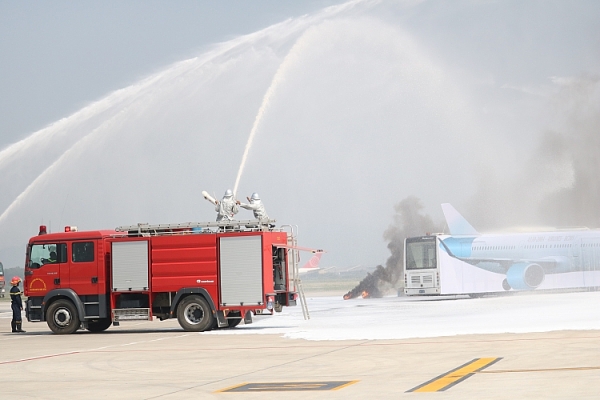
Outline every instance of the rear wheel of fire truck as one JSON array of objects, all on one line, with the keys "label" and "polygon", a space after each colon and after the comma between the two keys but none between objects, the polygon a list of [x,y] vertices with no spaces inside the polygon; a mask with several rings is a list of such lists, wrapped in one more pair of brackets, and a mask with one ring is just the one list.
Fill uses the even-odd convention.
[{"label": "rear wheel of fire truck", "polygon": [[49,327],[55,334],[70,334],[75,332],[79,328],[80,323],[76,308],[72,302],[64,299],[60,299],[51,304],[48,308],[46,318]]},{"label": "rear wheel of fire truck", "polygon": [[109,328],[112,323],[111,319],[105,318],[107,319],[101,319],[97,321],[91,321],[87,323],[87,330],[91,332],[101,332]]},{"label": "rear wheel of fire truck", "polygon": [[186,331],[193,331],[200,332],[208,330],[213,326],[214,319],[210,307],[204,298],[196,295],[192,295],[187,297],[179,304],[177,314],[178,321],[181,327]]}]

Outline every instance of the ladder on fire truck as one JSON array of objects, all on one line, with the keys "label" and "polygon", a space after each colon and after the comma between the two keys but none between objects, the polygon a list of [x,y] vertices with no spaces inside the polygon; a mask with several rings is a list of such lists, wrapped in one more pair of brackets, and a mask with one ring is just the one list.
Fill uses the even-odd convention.
[{"label": "ladder on fire truck", "polygon": [[209,232],[214,229],[219,232],[238,232],[269,231],[274,230],[276,220],[266,219],[268,220],[243,220],[210,222],[192,222],[165,224],[156,224],[140,223],[133,225],[116,227],[114,231],[143,236],[176,235],[178,234]]},{"label": "ladder on fire truck", "polygon": [[304,319],[306,320],[310,319],[310,316],[307,305],[305,295],[300,277],[298,264],[299,260],[299,251],[297,247],[297,233],[298,229],[297,226],[285,225],[281,227],[290,227],[290,233],[288,237],[288,245],[291,251],[291,255],[287,258],[291,260],[291,265],[292,269],[291,280],[293,284],[294,290],[297,290]]}]

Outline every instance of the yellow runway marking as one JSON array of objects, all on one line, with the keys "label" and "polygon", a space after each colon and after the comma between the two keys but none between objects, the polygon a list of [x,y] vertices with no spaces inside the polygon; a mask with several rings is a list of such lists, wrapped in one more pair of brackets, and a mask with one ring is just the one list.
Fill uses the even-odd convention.
[{"label": "yellow runway marking", "polygon": [[569,371],[575,371],[596,370],[600,370],[600,366],[593,366],[587,367],[581,366],[583,367],[561,367],[555,368],[533,369],[520,369],[506,370],[484,371],[478,371],[474,373],[490,374],[511,373],[516,373],[539,372],[546,372]]},{"label": "yellow runway marking", "polygon": [[477,358],[459,367],[407,391],[408,392],[432,392],[443,391],[463,381],[498,361],[502,358]]}]

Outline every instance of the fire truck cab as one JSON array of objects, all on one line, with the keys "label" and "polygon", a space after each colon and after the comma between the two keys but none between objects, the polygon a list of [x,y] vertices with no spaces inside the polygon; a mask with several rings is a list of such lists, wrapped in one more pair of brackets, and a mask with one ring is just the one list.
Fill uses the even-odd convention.
[{"label": "fire truck cab", "polygon": [[47,234],[44,226],[40,227],[40,233],[29,240],[26,257],[24,290],[27,297],[26,314],[28,321],[46,321],[53,333],[64,334],[72,333],[81,328],[94,332],[100,332],[123,321],[177,318],[180,325],[186,331],[203,331],[220,328],[233,328],[243,320],[246,324],[252,322],[252,314],[270,314],[281,311],[283,306],[294,306],[298,297],[297,288],[297,256],[293,229],[276,229],[272,221],[226,221],[225,222],[122,226],[113,230],[79,231],[74,227],[66,227],[64,232]]}]

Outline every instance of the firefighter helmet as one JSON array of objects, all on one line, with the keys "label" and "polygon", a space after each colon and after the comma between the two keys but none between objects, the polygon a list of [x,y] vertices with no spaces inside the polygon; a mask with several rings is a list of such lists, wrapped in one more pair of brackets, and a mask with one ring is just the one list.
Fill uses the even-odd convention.
[{"label": "firefighter helmet", "polygon": [[259,194],[255,192],[253,194],[252,192],[251,199],[252,200],[260,200]]},{"label": "firefighter helmet", "polygon": [[17,285],[21,282],[21,278],[17,276],[14,276],[11,280],[11,285]]}]

